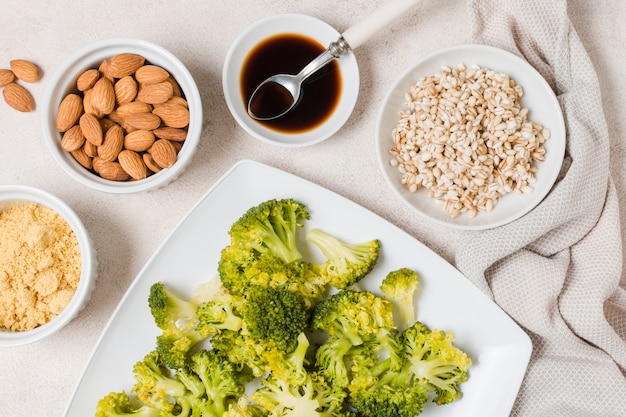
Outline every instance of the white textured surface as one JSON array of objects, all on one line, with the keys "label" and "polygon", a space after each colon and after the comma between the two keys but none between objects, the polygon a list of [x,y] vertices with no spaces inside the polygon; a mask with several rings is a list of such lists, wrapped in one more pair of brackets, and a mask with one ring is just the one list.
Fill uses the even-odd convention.
[{"label": "white textured surface", "polygon": [[[61,416],[101,331],[128,286],[156,248],[215,180],[240,159],[253,159],[286,170],[342,194],[396,224],[454,263],[460,234],[425,221],[406,208],[386,186],[376,162],[373,134],[377,111],[388,88],[418,57],[437,49],[472,41],[466,1],[423,1],[413,11],[363,45],[356,51],[361,75],[361,93],[353,115],[334,137],[310,148],[284,149],[261,143],[241,130],[227,110],[221,87],[222,62],[231,43],[240,32],[261,17],[288,12],[308,14],[325,20],[342,32],[381,4],[382,0],[336,2],[327,0],[192,1],[134,1],[82,2],[75,0],[63,2],[3,0],[0,29],[0,68],[6,68],[10,59],[31,59],[44,69],[43,80],[28,87],[40,104],[50,76],[66,57],[87,43],[106,38],[124,36],[143,38],[169,49],[183,61],[199,84],[205,115],[202,140],[192,164],[178,180],[163,189],[138,195],[118,196],[95,192],[75,182],[57,166],[42,140],[39,107],[34,113],[20,114],[0,101],[0,184],[23,184],[43,188],[64,200],[81,216],[94,242],[99,261],[99,279],[90,304],[73,322],[48,340],[32,345],[0,350],[0,413],[3,417],[34,416]],[[626,127],[623,108],[626,84],[623,74],[626,9],[621,0],[606,0],[601,7],[590,1],[571,0],[567,10],[598,74],[610,143],[610,169],[618,200],[610,203],[626,205]],[[532,401],[548,416],[578,416],[576,404],[550,407],[551,398],[542,396],[520,400],[521,407]],[[501,301],[514,311],[525,309],[524,292],[509,293]],[[578,370],[594,366],[586,356],[580,356],[570,365]],[[622,232],[616,239],[625,242],[626,210],[620,212]],[[614,248],[614,255],[623,256],[624,248]],[[552,346],[546,345],[541,350],[550,355]],[[592,276],[591,282],[602,281],[603,276]],[[558,386],[570,382],[561,380],[552,382]],[[558,397],[558,389],[546,392]],[[622,286],[626,280],[622,270]]]}]

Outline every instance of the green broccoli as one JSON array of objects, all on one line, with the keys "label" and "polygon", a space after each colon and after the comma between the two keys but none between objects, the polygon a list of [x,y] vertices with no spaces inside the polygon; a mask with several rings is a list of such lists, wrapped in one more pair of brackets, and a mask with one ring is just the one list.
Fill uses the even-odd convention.
[{"label": "green broccoli", "polygon": [[296,232],[298,228],[303,226],[303,221],[309,219],[309,212],[305,205],[292,199],[285,199],[279,200],[273,199],[261,203],[249,209],[235,222],[231,226],[229,233],[231,240],[231,245],[239,246],[252,249],[260,253],[269,253],[281,259],[287,264],[303,258],[296,244]]},{"label": "green broccoli", "polygon": [[166,364],[172,368],[178,369],[184,366],[188,352],[197,344],[224,329],[237,330],[241,328],[242,320],[235,312],[240,299],[230,296],[227,292],[216,294],[212,300],[199,304],[176,295],[162,282],[156,282],[151,286],[148,301],[151,312],[155,322],[162,332],[157,338],[156,348]]},{"label": "green broccoli", "polygon": [[304,238],[319,248],[327,260],[321,266],[321,273],[325,275],[329,284],[338,289],[345,289],[358,282],[373,270],[378,260],[381,246],[379,240],[375,239],[359,243],[352,244],[344,242],[337,238],[319,229],[311,229]]},{"label": "green broccoli", "polygon": [[216,350],[208,350],[204,349],[196,352],[191,356],[189,366],[203,384],[207,399],[202,410],[202,416],[211,417],[221,417],[228,407],[228,402],[232,400],[237,400],[240,396],[244,394],[244,385],[240,379],[235,365],[230,362]]},{"label": "green broccoli", "polygon": [[308,322],[309,316],[304,299],[298,294],[279,288],[264,287],[256,285],[248,289],[243,309],[244,332],[264,350],[277,349],[287,354],[295,350],[298,344],[298,338],[301,333],[308,330]]},{"label": "green broccoli", "polygon": [[304,384],[294,385],[270,375],[261,382],[261,387],[254,392],[250,398],[266,409],[271,417],[296,417],[300,416],[315,417],[342,417],[346,415],[343,410],[343,404],[346,394],[344,390],[327,382],[322,375],[315,372],[308,372]]},{"label": "green broccoli", "polygon": [[96,407],[95,417],[163,417],[160,409],[151,407],[144,404],[137,406],[133,405],[127,393],[122,391],[123,392],[111,392],[99,400]]},{"label": "green broccoli", "polygon": [[392,312],[392,303],[387,299],[368,291],[356,291],[347,289],[340,291],[325,298],[314,307],[312,318],[311,330],[322,330],[331,336],[339,335],[351,341],[353,345],[360,345],[367,338],[372,338],[382,329],[395,329]]},{"label": "green broccoli", "polygon": [[383,280],[380,286],[380,290],[388,297],[397,304],[402,316],[401,322],[403,325],[399,327],[405,328],[411,326],[415,320],[415,311],[414,296],[418,289],[418,274],[414,271],[408,268],[402,268],[389,272]]},{"label": "green broccoli", "polygon": [[151,312],[156,324],[163,331],[157,338],[157,350],[167,365],[173,368],[179,368],[184,365],[187,353],[190,349],[201,341],[206,339],[206,335],[200,333],[197,329],[198,324],[197,305],[176,295],[161,282],[156,282],[151,286],[148,301]]},{"label": "green broccoli", "polygon": [[414,384],[411,373],[406,371],[403,347],[396,332],[389,332],[386,336],[367,341],[362,345],[355,348],[351,351],[351,378],[349,386],[348,403],[361,414],[368,417],[389,417],[393,416],[410,417],[418,415],[423,409],[428,399],[424,388]]},{"label": "green broccoli", "polygon": [[136,382],[133,388],[133,391],[141,402],[147,405],[169,412],[173,412],[180,405],[169,400],[183,397],[187,391],[185,385],[173,377],[171,373],[157,351],[151,351],[145,356],[143,360],[136,362],[133,368],[133,372]]},{"label": "green broccoli", "polygon": [[232,330],[237,331],[241,329],[243,320],[238,310],[242,307],[243,298],[231,295],[227,292],[223,293],[217,294],[212,299],[199,305],[196,311],[198,319],[197,331],[205,337],[211,336],[223,330]]},{"label": "green broccoli", "polygon": [[368,291],[343,290],[321,300],[314,308],[311,323],[312,330],[318,330],[328,333],[328,339],[318,347],[316,354],[316,365],[328,380],[341,387],[346,387],[349,382],[348,370],[346,366],[346,361],[352,348],[361,345],[369,340],[375,340],[380,344],[392,343],[388,339],[396,330],[393,320],[391,302]]},{"label": "green broccoli", "polygon": [[267,366],[267,361],[265,357],[266,352],[257,345],[255,341],[238,331],[232,331],[226,330],[213,336],[211,342],[213,349],[217,350],[223,355],[232,363],[236,365],[238,370],[243,376],[248,375],[250,380],[262,376],[268,371]]},{"label": "green broccoli", "polygon": [[268,365],[274,375],[283,380],[295,385],[301,385],[306,379],[308,359],[307,355],[310,343],[305,333],[303,331],[298,337],[298,344],[296,348],[293,352],[286,354],[282,351],[277,349],[273,349],[265,354]]},{"label": "green broccoli", "polygon": [[449,403],[461,397],[460,384],[466,381],[471,361],[467,354],[453,344],[455,339],[451,333],[433,329],[432,331],[425,325],[420,322],[417,322],[402,333],[402,339],[408,363],[408,367],[418,385],[434,396],[433,401],[439,405]]},{"label": "green broccoli", "polygon": [[358,391],[350,395],[349,402],[358,411],[359,415],[366,417],[415,417],[423,411],[424,405],[428,398],[421,387],[413,386],[405,387],[390,381],[387,383],[375,383],[370,388]]}]

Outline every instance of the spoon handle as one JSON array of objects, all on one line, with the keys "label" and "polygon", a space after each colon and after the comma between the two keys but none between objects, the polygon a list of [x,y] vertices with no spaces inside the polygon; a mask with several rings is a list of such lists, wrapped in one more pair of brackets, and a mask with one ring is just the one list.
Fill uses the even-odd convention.
[{"label": "spoon handle", "polygon": [[366,42],[370,37],[397,18],[401,16],[411,8],[416,5],[419,0],[389,0],[379,8],[375,10],[359,22],[347,29],[342,35],[352,49],[354,49]]}]

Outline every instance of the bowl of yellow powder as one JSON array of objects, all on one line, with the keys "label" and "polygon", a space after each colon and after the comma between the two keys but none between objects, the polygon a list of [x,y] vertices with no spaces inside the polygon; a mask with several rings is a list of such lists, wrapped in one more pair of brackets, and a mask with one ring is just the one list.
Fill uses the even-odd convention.
[{"label": "bowl of yellow powder", "polygon": [[92,243],[80,218],[66,203],[47,192],[36,188],[18,185],[2,185],[0,189],[0,347],[16,346],[34,342],[56,332],[66,325],[84,308],[92,293],[96,279],[97,263]]}]

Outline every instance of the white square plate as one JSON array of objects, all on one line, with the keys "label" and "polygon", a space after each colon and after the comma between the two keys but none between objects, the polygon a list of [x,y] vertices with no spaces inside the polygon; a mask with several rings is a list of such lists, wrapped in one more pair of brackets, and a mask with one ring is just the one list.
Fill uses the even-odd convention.
[{"label": "white square plate", "polygon": [[[468,381],[462,387],[463,397],[457,402],[443,406],[428,404],[421,415],[425,417],[462,415],[466,417],[504,416],[509,414],[525,373],[532,348],[530,339],[514,321],[452,266],[421,243],[398,228],[362,207],[326,189],[295,176],[253,161],[241,161],[234,165],[199,201],[157,250],[135,279],[110,319],[88,363],[65,413],[66,417],[94,416],[97,401],[111,391],[130,390],[134,384],[132,366],[154,348],[159,329],[154,324],[147,301],[150,286],[159,279],[183,295],[192,296],[194,287],[215,277],[221,249],[229,243],[228,229],[249,208],[268,199],[293,198],[307,205],[311,219],[305,223],[303,232],[316,226],[348,242],[358,242],[378,237],[382,245],[381,258],[371,274],[362,281],[362,288],[377,292],[381,281],[389,271],[403,267],[413,268],[422,276],[417,301],[417,318],[429,326],[453,332],[460,348],[466,351],[473,361]],[[308,253],[301,244],[304,257],[314,258],[320,254]]]}]

